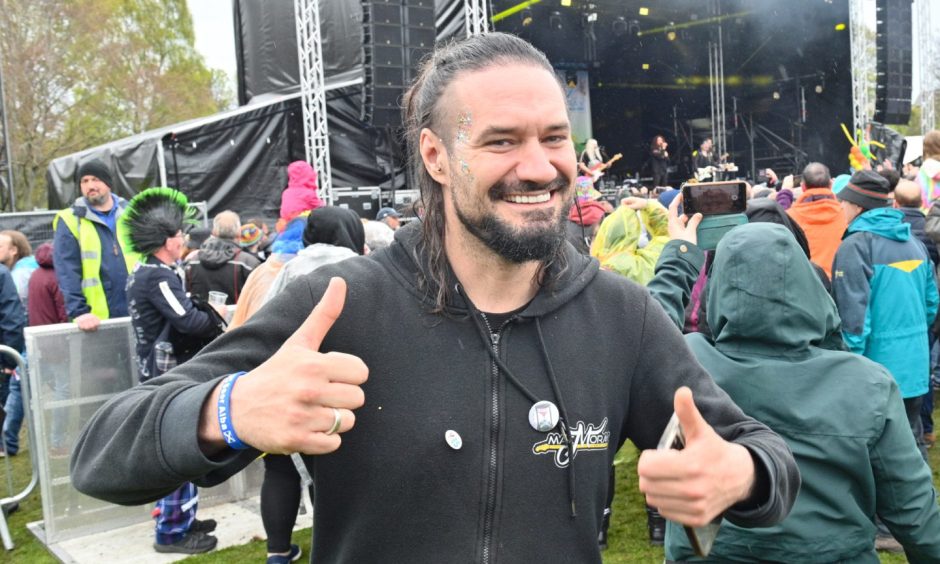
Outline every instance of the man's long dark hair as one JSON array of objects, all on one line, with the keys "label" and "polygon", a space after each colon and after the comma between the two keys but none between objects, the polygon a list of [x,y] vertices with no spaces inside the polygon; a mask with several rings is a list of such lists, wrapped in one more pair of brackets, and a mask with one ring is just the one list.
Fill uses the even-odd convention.
[{"label": "man's long dark hair", "polygon": [[[462,73],[475,71],[496,65],[520,63],[542,68],[554,76],[554,69],[542,52],[518,37],[502,33],[489,33],[452,42],[436,49],[432,56],[425,60],[416,79],[404,97],[403,112],[406,140],[410,148],[410,168],[419,188],[424,211],[421,242],[415,247],[415,260],[421,265],[420,254],[428,255],[429,275],[418,269],[418,287],[434,296],[434,313],[442,312],[453,290],[447,283],[448,264],[444,249],[445,228],[443,191],[441,185],[432,178],[426,169],[420,151],[420,133],[425,127],[440,135],[449,152],[453,150],[453,136],[445,134],[453,128],[443,122],[446,116],[455,116],[457,112],[447,112],[444,90]],[[563,245],[556,250],[554,257],[544,262],[540,271],[540,283],[547,285],[552,281],[545,279],[547,266],[555,264],[556,278],[564,269]]]}]

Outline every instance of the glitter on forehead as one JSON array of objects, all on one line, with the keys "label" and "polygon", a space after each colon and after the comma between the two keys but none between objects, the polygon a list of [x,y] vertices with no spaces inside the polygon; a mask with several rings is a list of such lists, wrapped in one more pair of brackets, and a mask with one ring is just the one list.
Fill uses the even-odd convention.
[{"label": "glitter on forehead", "polygon": [[469,132],[472,125],[471,113],[467,112],[459,114],[456,132],[456,142],[467,142],[469,139]]}]

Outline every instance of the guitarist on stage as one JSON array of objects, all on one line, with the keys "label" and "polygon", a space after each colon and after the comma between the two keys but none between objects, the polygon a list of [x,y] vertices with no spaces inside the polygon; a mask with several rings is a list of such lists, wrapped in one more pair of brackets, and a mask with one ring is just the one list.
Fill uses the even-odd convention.
[{"label": "guitarist on stage", "polygon": [[604,171],[623,156],[619,153],[609,160],[605,162],[605,158],[596,140],[592,138],[587,140],[585,147],[580,156],[578,164],[578,168],[579,174],[590,178],[592,182],[596,182],[604,175]]},{"label": "guitarist on stage", "polygon": [[[709,137],[703,140],[698,151],[693,154],[693,158],[694,168],[698,171],[711,167],[717,166],[718,162],[713,152],[713,140]],[[708,175],[698,178],[700,181],[707,182],[712,181],[714,177],[714,173],[709,173]]]}]

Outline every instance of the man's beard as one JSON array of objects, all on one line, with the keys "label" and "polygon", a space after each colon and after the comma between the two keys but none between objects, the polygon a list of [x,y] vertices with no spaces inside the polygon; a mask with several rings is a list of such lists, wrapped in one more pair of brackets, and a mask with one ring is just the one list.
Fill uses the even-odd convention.
[{"label": "man's beard", "polygon": [[101,206],[110,200],[110,194],[100,192],[95,196],[85,196],[86,201],[93,206]]},{"label": "man's beard", "polygon": [[[525,217],[533,224],[522,228],[513,228],[491,211],[484,211],[478,218],[471,218],[462,211],[456,196],[456,191],[452,191],[452,201],[457,217],[468,231],[499,256],[510,262],[517,264],[532,261],[546,262],[554,257],[565,238],[564,219],[564,209],[543,209],[526,212]],[[564,190],[570,186],[570,180],[560,175],[550,183],[542,185],[530,182],[522,182],[511,185],[501,182],[494,184],[488,191],[488,198],[493,202],[502,201],[504,194],[521,194],[544,191]]]}]

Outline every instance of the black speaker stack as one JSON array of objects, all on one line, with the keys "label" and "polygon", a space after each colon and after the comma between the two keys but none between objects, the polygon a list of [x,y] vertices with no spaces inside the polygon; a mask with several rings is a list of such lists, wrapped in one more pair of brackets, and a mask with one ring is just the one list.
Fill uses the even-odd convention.
[{"label": "black speaker stack", "polygon": [[415,77],[421,60],[433,50],[436,34],[434,0],[362,0],[364,35],[363,39],[364,61],[364,74],[362,119],[375,126],[397,128],[401,126],[401,115],[400,102],[405,90]]},{"label": "black speaker stack", "polygon": [[877,66],[875,122],[894,124],[907,124],[910,118],[912,93],[912,47],[913,43],[912,24],[912,0],[877,0],[876,5],[877,16],[876,33]]}]

